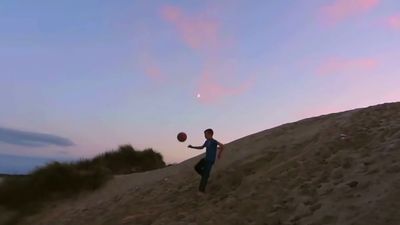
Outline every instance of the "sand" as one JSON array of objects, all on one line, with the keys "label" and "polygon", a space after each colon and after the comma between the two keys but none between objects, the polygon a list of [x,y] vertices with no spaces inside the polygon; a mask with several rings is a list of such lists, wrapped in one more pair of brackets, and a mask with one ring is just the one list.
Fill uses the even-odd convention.
[{"label": "sand", "polygon": [[327,225],[331,224],[352,225],[396,225],[400,224],[400,145],[400,103],[392,103],[307,119],[253,134],[227,144],[223,157],[214,167],[205,197],[196,195],[199,179],[192,167],[202,156],[195,157],[177,165],[154,171],[116,177],[101,189],[93,193],[82,195],[76,198],[50,204],[42,213],[26,219],[20,224],[57,225],[181,225],[245,224],[256,225]]}]

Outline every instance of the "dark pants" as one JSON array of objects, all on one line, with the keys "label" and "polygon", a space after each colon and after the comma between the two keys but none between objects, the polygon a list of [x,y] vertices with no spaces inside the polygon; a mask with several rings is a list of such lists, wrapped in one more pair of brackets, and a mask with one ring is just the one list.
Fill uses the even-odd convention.
[{"label": "dark pants", "polygon": [[203,158],[195,165],[195,169],[198,174],[201,175],[201,179],[199,187],[199,191],[204,192],[207,184],[208,179],[210,175],[211,170],[214,162],[208,161]]}]

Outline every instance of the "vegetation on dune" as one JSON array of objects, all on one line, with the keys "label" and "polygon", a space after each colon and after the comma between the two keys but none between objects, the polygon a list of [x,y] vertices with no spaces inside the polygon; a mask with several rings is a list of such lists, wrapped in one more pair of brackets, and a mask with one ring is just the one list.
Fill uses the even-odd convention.
[{"label": "vegetation on dune", "polygon": [[139,172],[161,168],[165,167],[166,165],[161,154],[149,149],[142,151],[136,151],[131,145],[124,145],[115,150],[101,154],[91,159],[83,159],[79,161],[66,163],[54,162],[48,164],[35,170],[27,176],[6,176],[0,184],[0,206],[12,210],[16,210],[25,213],[29,213],[43,202],[60,199],[73,196],[83,191],[87,191],[94,190],[100,187],[115,174],[126,174],[134,172]]},{"label": "vegetation on dune", "polygon": [[86,166],[101,166],[107,168],[114,174],[126,174],[134,172],[139,172],[151,170],[165,167],[166,165],[161,154],[153,151],[152,149],[147,149],[143,151],[135,151],[129,144],[124,146],[120,146],[117,151],[106,152],[102,154],[97,156],[93,159],[85,162],[81,162],[80,166],[84,168]]}]

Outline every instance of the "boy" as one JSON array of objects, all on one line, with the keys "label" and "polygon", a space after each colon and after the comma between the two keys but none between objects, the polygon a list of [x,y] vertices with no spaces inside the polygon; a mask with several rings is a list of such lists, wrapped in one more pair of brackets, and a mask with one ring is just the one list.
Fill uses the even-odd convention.
[{"label": "boy", "polygon": [[[201,175],[201,179],[199,187],[199,192],[201,193],[205,193],[205,190],[210,173],[216,157],[216,155],[218,159],[220,159],[222,152],[224,148],[224,145],[217,141],[218,140],[213,139],[213,133],[214,133],[212,129],[208,129],[204,131],[204,134],[206,139],[205,143],[201,146],[195,146],[189,145],[188,148],[198,149],[202,149],[206,146],[206,156],[197,163],[195,167],[196,172],[200,175]],[[217,155],[217,152],[217,146],[219,146],[219,151]]]}]

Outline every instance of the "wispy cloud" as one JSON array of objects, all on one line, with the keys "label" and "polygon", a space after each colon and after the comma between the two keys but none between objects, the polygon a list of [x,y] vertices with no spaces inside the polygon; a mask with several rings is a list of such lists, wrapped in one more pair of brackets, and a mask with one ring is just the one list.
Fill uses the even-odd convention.
[{"label": "wispy cloud", "polygon": [[143,50],[140,59],[140,65],[145,75],[151,79],[153,81],[157,82],[161,82],[166,81],[167,76],[166,76],[165,72],[161,69],[160,65],[157,60],[156,61],[154,57],[151,57],[149,53],[145,50]]},{"label": "wispy cloud", "polygon": [[249,79],[237,86],[231,87],[224,84],[217,80],[213,74],[214,71],[204,71],[201,77],[200,83],[198,89],[197,93],[202,93],[201,98],[198,100],[203,103],[213,103],[217,102],[223,98],[230,96],[239,95],[247,91],[255,83],[254,79]]},{"label": "wispy cloud", "polygon": [[182,9],[176,6],[166,5],[161,10],[161,15],[164,20],[174,25],[185,44],[193,49],[199,50],[212,49],[218,48],[222,43],[222,38],[220,32],[220,25],[218,21],[214,19],[207,17],[204,13],[194,14],[188,14],[184,13]]},{"label": "wispy cloud", "polygon": [[222,78],[235,79],[234,75],[228,76],[221,74],[223,67],[235,68],[236,64],[228,62],[222,57],[217,57],[223,54],[227,46],[234,49],[232,38],[222,32],[220,20],[207,15],[207,10],[196,13],[190,13],[186,12],[180,7],[168,5],[161,8],[160,14],[162,19],[173,26],[177,33],[179,38],[183,44],[201,56],[205,63],[200,74],[200,81],[198,85],[198,92],[201,97],[199,98],[200,102],[205,103],[217,102],[225,97],[237,95],[241,94],[250,89],[251,85],[254,83],[252,77],[240,85],[230,86],[219,82]]},{"label": "wispy cloud", "polygon": [[331,24],[331,25],[336,24],[343,21],[347,19],[361,14],[366,13],[378,6],[381,0],[334,0],[329,4],[322,6],[319,13],[324,23]]},{"label": "wispy cloud", "polygon": [[316,72],[319,75],[330,75],[346,73],[350,72],[354,73],[365,72],[372,70],[378,67],[380,62],[376,59],[372,58],[359,58],[355,59],[337,58],[331,58],[324,61],[317,67]]},{"label": "wispy cloud", "polygon": [[3,142],[9,144],[22,146],[33,147],[44,147],[53,145],[58,146],[65,147],[72,146],[75,144],[71,140],[61,137],[54,135],[42,133],[34,132],[24,131],[13,129],[0,127],[0,142]]},{"label": "wispy cloud", "polygon": [[388,27],[393,29],[400,30],[400,11],[399,13],[389,16],[385,21],[385,23]]},{"label": "wispy cloud", "polygon": [[150,77],[150,78],[154,80],[159,81],[163,80],[163,75],[159,67],[156,65],[149,62],[146,64],[144,64],[144,71],[146,75]]}]

